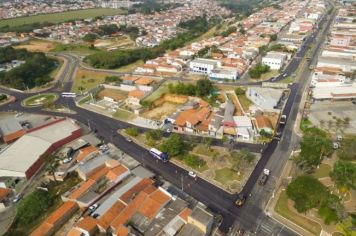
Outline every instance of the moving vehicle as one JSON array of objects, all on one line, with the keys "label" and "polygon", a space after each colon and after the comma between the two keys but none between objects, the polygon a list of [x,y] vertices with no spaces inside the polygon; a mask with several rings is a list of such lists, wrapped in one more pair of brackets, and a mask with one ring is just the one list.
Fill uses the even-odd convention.
[{"label": "moving vehicle", "polygon": [[189,171],[188,175],[194,178],[198,177],[197,176],[193,171]]},{"label": "moving vehicle", "polygon": [[167,153],[162,152],[155,148],[151,148],[149,151],[150,154],[154,157],[164,162],[167,162],[169,157]]},{"label": "moving vehicle", "polygon": [[76,96],[76,94],[71,92],[64,92],[60,94],[62,95],[60,96],[65,97],[70,97],[75,98]]},{"label": "moving vehicle", "polygon": [[235,203],[239,208],[240,206],[241,208],[242,204],[243,206],[246,200],[246,196],[243,194],[238,194],[238,197]]},{"label": "moving vehicle", "polygon": [[279,122],[281,124],[285,124],[287,119],[287,116],[286,115],[282,115]]},{"label": "moving vehicle", "polygon": [[270,170],[268,169],[264,169],[263,174],[260,179],[259,182],[260,185],[265,185],[267,181],[270,174]]}]

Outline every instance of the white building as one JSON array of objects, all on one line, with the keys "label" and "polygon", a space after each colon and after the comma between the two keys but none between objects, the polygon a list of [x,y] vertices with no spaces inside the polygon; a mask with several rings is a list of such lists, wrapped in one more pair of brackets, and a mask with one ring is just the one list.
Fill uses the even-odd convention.
[{"label": "white building", "polygon": [[246,92],[246,96],[259,108],[263,110],[270,111],[274,111],[279,103],[281,98],[283,94],[283,90],[279,89],[266,88],[256,87],[248,87],[248,89]]},{"label": "white building", "polygon": [[221,67],[221,62],[217,60],[200,58],[196,58],[198,59],[195,59],[189,63],[189,67],[191,72],[207,74],[210,74],[212,70],[217,69]]},{"label": "white building", "polygon": [[314,74],[311,82],[310,87],[317,87],[315,88],[324,87],[333,87],[344,86],[345,80],[345,76],[341,75],[337,75],[319,74]]},{"label": "white building", "polygon": [[335,100],[352,99],[356,98],[356,85],[355,83],[353,84],[345,84],[344,86],[334,87],[318,87],[313,89],[313,93],[312,96],[314,100]]},{"label": "white building", "polygon": [[347,59],[336,58],[332,57],[319,57],[318,64],[317,62],[317,67],[329,67],[338,68],[345,72],[351,72],[355,70],[356,70],[356,61],[351,60]]},{"label": "white building", "polygon": [[284,64],[287,58],[287,54],[278,52],[268,52],[267,55],[262,58],[262,64],[267,65],[273,70],[278,70],[283,67]]},{"label": "white building", "polygon": [[237,80],[239,76],[239,72],[238,74],[237,70],[218,69],[217,69],[214,70],[213,69],[209,75],[209,78],[213,80],[226,80],[224,79],[231,80]]}]

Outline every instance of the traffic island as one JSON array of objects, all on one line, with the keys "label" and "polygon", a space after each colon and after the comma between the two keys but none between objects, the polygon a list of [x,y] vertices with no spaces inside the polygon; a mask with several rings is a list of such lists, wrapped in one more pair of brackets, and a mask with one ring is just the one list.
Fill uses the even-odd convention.
[{"label": "traffic island", "polygon": [[25,107],[37,107],[42,106],[47,104],[51,104],[55,102],[58,98],[58,95],[54,93],[42,93],[44,94],[40,94],[33,96],[32,96],[22,101],[21,105]]}]

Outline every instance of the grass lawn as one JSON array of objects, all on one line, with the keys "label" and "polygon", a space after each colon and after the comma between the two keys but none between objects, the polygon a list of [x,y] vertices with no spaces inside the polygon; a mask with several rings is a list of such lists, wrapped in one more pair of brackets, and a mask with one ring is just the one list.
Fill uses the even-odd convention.
[{"label": "grass lawn", "polygon": [[230,181],[238,179],[239,176],[237,175],[236,171],[233,170],[227,167],[221,169],[215,170],[215,177],[214,179],[222,184],[226,184]]},{"label": "grass lawn", "polygon": [[321,164],[318,169],[315,170],[315,174],[314,172],[313,175],[316,179],[317,178],[329,177],[329,173],[330,173],[332,169],[330,165],[326,164]]},{"label": "grass lawn", "polygon": [[237,95],[237,96],[242,107],[245,112],[247,111],[252,104],[252,101],[250,99],[249,100],[245,94],[241,95]]},{"label": "grass lawn", "polygon": [[123,14],[127,12],[121,9],[101,8],[96,8],[94,9],[89,9],[70,11],[62,12],[58,13],[44,14],[32,16],[25,17],[21,17],[9,19],[4,19],[0,21],[0,27],[3,27],[7,25],[11,27],[14,26],[20,26],[20,25],[36,23],[38,22],[41,23],[46,21],[52,23],[59,23],[64,22],[70,20],[93,18],[99,16],[105,16]]},{"label": "grass lawn", "polygon": [[116,71],[121,72],[133,72],[136,68],[136,67],[140,66],[144,64],[144,61],[143,60],[139,60],[135,62],[125,66],[123,66],[117,69]]},{"label": "grass lawn", "polygon": [[282,80],[278,81],[278,83],[288,83],[286,84],[293,83],[295,79],[295,77],[294,76],[288,76],[288,77]]},{"label": "grass lawn", "polygon": [[87,102],[91,100],[91,96],[89,95],[88,95],[84,97],[78,102],[80,106],[81,105],[82,105]]},{"label": "grass lawn", "polygon": [[79,93],[93,88],[102,83],[104,83],[105,79],[106,76],[110,76],[113,74],[102,72],[90,71],[81,69],[77,69],[76,76],[75,74],[72,90],[72,92]]},{"label": "grass lawn", "polygon": [[58,95],[53,93],[43,93],[45,94],[41,94],[30,97],[24,100],[22,103],[23,106],[41,106],[47,103],[49,103],[53,102],[58,99]]},{"label": "grass lawn", "polygon": [[278,74],[279,76],[279,74],[278,70],[272,70],[268,72],[261,75],[261,78],[257,79],[260,80],[266,80],[271,78],[272,77],[276,77]]},{"label": "grass lawn", "polygon": [[301,215],[296,213],[289,210],[288,205],[288,198],[285,191],[283,191],[279,197],[279,198],[275,207],[275,211],[282,216],[293,222],[301,227],[315,235],[320,235],[321,230],[321,226],[316,222],[312,221]]},{"label": "grass lawn", "polygon": [[83,56],[99,52],[101,51],[101,49],[95,48],[91,48],[89,44],[59,44],[59,43],[55,45],[53,49],[49,50],[52,52],[73,52],[77,54],[83,55]]},{"label": "grass lawn", "polygon": [[152,102],[158,99],[159,98],[164,94],[169,92],[169,90],[168,86],[170,83],[175,84],[178,82],[176,81],[166,81],[157,89],[150,95],[143,100],[145,102]]},{"label": "grass lawn", "polygon": [[217,155],[220,153],[216,150],[211,148],[209,150],[206,145],[202,144],[198,144],[195,148],[194,151],[195,153],[206,156],[211,157],[212,157],[216,154]]},{"label": "grass lawn", "polygon": [[120,120],[125,120],[123,121],[127,120],[132,119],[136,116],[132,113],[127,111],[121,110],[120,109],[116,111],[113,115],[113,117]]}]

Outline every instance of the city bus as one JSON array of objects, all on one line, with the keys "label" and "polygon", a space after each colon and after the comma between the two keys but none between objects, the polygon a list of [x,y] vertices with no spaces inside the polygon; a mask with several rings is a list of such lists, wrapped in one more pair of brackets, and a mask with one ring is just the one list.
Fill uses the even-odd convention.
[{"label": "city bus", "polygon": [[167,162],[168,160],[168,154],[160,151],[159,150],[155,148],[151,148],[149,151],[150,154],[154,157],[164,162]]},{"label": "city bus", "polygon": [[71,92],[64,92],[60,94],[62,95],[60,96],[65,97],[74,97],[72,98],[76,97],[76,94]]}]

